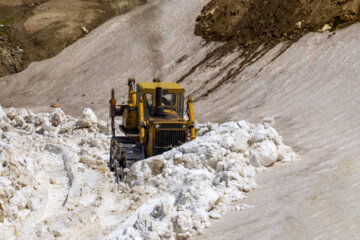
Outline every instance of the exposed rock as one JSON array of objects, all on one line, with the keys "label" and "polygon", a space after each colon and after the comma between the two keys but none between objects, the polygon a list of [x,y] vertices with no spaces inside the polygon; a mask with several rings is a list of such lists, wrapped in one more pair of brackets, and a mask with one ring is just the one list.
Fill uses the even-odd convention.
[{"label": "exposed rock", "polygon": [[82,32],[85,34],[89,33],[89,30],[85,27],[81,27]]},{"label": "exposed rock", "polygon": [[52,108],[59,108],[59,105],[55,103],[53,103],[49,106]]},{"label": "exposed rock", "polygon": [[296,28],[297,29],[301,29],[302,25],[302,21],[300,21],[295,24]]},{"label": "exposed rock", "polygon": [[340,19],[345,22],[349,21],[354,20],[359,17],[358,16],[360,7],[360,1],[348,1],[344,4],[343,9],[344,10],[343,12],[340,16]]},{"label": "exposed rock", "polygon": [[270,48],[281,41],[296,40],[306,34],[306,33],[319,30],[326,31],[336,27],[337,29],[345,27],[352,23],[359,21],[359,11],[360,1],[356,0],[333,1],[329,0],[323,1],[302,0],[304,1],[291,0],[287,1],[279,0],[266,1],[260,0],[236,0],[232,1],[212,0],[203,8],[201,13],[196,20],[195,34],[212,41],[225,41],[229,43],[218,49],[217,54],[223,52],[221,56],[237,47],[244,48],[249,51],[250,55],[262,45],[266,45]]},{"label": "exposed rock", "polygon": [[325,24],[321,29],[320,31],[323,32],[331,30],[332,28],[329,24]]}]

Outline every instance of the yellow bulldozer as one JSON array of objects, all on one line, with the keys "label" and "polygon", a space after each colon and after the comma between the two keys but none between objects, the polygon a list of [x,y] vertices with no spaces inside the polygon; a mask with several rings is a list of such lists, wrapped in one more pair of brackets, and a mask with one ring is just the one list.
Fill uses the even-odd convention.
[{"label": "yellow bulldozer", "polygon": [[[128,82],[128,105],[117,105],[115,97],[114,89],[112,89],[110,103],[110,112],[112,135],[110,151],[110,169],[115,172],[116,178],[121,181],[126,177],[126,174],[132,164],[143,159],[160,154],[195,138],[194,117],[192,100],[188,97],[186,114],[188,115],[188,121],[184,117],[184,106],[185,100],[184,95],[185,91],[181,86],[173,82],[160,82],[157,78],[150,82],[145,82],[137,83],[135,89],[135,80],[130,78]],[[125,136],[116,136],[115,125],[115,118],[122,116],[122,124],[118,126]]]}]

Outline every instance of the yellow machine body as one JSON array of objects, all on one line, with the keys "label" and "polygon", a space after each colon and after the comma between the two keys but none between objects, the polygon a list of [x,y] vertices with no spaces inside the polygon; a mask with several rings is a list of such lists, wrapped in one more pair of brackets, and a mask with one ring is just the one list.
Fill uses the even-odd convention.
[{"label": "yellow machine body", "polygon": [[[188,120],[185,120],[185,91],[179,84],[172,82],[145,82],[137,83],[135,89],[135,79],[129,79],[128,105],[116,105],[116,102],[113,91],[110,103],[110,117],[112,118],[113,136],[113,141],[117,141],[120,145],[125,143],[130,144],[131,143],[141,150],[141,159],[159,154],[165,151],[169,150],[195,138],[194,115],[192,102],[190,97],[187,103],[187,108]],[[124,137],[115,137],[114,117],[122,116],[122,125],[119,126],[126,136],[126,140]],[[113,157],[114,158],[121,158],[120,162],[124,161],[124,156]],[[134,158],[137,153],[131,153]],[[128,161],[125,156],[125,162]],[[124,151],[123,155],[127,154]]]}]

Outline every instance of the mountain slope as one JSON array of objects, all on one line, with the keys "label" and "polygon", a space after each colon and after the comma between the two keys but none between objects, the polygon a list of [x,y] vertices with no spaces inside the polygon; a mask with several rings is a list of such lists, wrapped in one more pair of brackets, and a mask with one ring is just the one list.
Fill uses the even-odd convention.
[{"label": "mountain slope", "polygon": [[78,39],[86,35],[87,33],[107,20],[113,17],[126,12],[142,4],[146,3],[146,0],[73,0],[64,0],[60,1],[56,0],[0,0],[0,76],[19,72],[26,68],[32,62],[47,59],[56,55],[62,50],[73,43]]},{"label": "mountain slope", "polygon": [[[301,153],[303,161],[287,167],[280,167],[263,175],[259,183],[262,189],[250,195],[250,203],[261,209],[253,209],[240,213],[232,213],[215,223],[208,233],[197,239],[242,239],[357,239],[360,222],[357,200],[360,196],[359,174],[360,124],[358,111],[360,102],[360,91],[358,87],[360,72],[356,66],[360,63],[360,48],[358,47],[360,23],[338,32],[321,34],[315,33],[307,35],[278,56],[275,51],[264,56],[261,61],[245,69],[235,80],[220,87],[207,98],[200,100],[196,107],[203,110],[203,119],[221,120],[242,117],[253,119],[269,115],[274,116],[277,122],[277,126],[287,142]],[[220,109],[224,109],[221,115],[211,114],[211,109]],[[228,95],[230,89],[237,89]],[[222,234],[216,235],[220,230]]]},{"label": "mountain slope", "polygon": [[197,1],[183,0],[181,9],[178,1],[159,1],[155,0],[125,15],[109,21],[52,59],[33,64],[22,73],[0,79],[0,103],[5,106],[28,107],[36,110],[45,109],[52,103],[58,103],[67,113],[79,115],[84,105],[93,106],[100,117],[106,118],[110,88],[115,87],[117,96],[123,96],[120,100],[125,101],[127,77],[134,77],[139,81],[150,81],[155,76],[167,81],[178,81],[194,98],[196,118],[201,122],[239,119],[259,120],[266,116],[274,116],[284,141],[302,154],[303,161],[284,167],[279,166],[261,175],[259,183],[260,189],[250,194],[246,202],[256,207],[245,211],[232,213],[215,223],[200,239],[250,239],[356,239],[360,225],[358,206],[359,192],[360,120],[358,112],[360,101],[360,91],[358,87],[360,56],[359,38],[360,23],[338,31],[321,33],[310,33],[294,43],[287,42],[281,43],[269,50],[260,45],[252,55],[236,47],[229,52],[218,54],[215,49],[223,43],[209,43],[193,35],[195,19],[207,1]]},{"label": "mountain slope", "polygon": [[[182,7],[178,8],[178,1],[153,1],[125,15],[112,19],[93,31],[85,37],[66,49],[56,57],[46,61],[34,63],[22,73],[2,78],[0,82],[1,96],[1,104],[7,106],[32,106],[47,107],[52,103],[57,103],[69,113],[74,115],[79,114],[84,104],[91,105],[99,113],[107,113],[107,105],[111,88],[117,88],[117,94],[125,95],[127,78],[134,77],[140,81],[152,81],[152,77],[161,77],[165,80],[172,80],[198,62],[213,44],[208,44],[204,47],[204,41],[199,37],[193,36],[194,26],[193,22],[203,6],[208,1],[200,1],[194,2],[186,0],[182,2]],[[190,56],[180,63],[175,62],[185,56]]]}]

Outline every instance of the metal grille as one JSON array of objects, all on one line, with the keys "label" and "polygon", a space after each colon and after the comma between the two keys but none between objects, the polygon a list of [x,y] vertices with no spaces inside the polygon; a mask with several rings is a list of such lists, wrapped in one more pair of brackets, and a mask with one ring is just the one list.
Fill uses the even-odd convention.
[{"label": "metal grille", "polygon": [[185,142],[186,138],[186,133],[185,131],[173,130],[158,130],[156,134],[156,142],[155,146],[158,147],[175,147],[180,145]]},{"label": "metal grille", "polygon": [[169,128],[179,128],[181,129],[184,124],[185,126],[186,122],[185,122],[181,124],[177,123],[161,123],[160,125],[160,129]]}]

